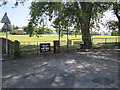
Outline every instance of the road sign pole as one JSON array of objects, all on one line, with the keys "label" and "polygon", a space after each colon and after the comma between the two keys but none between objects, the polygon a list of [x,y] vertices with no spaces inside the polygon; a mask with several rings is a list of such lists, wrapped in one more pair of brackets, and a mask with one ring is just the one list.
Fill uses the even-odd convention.
[{"label": "road sign pole", "polygon": [[7,15],[7,12],[6,12],[3,17],[1,21],[1,23],[5,23],[3,27],[5,30],[6,28],[6,55],[8,55],[8,36],[7,32],[8,28],[8,24],[10,24],[11,23]]},{"label": "road sign pole", "polygon": [[8,39],[7,28],[6,31],[6,55],[8,55]]}]

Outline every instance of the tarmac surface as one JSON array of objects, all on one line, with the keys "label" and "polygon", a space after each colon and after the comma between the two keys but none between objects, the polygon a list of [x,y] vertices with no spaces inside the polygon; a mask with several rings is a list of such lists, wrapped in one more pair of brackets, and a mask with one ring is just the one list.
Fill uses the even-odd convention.
[{"label": "tarmac surface", "polygon": [[118,88],[118,51],[116,50],[93,50],[95,51],[83,52],[66,53],[56,54],[42,54],[38,56],[31,56],[26,58],[22,58],[17,60],[9,60],[2,62],[2,87],[5,88]]}]

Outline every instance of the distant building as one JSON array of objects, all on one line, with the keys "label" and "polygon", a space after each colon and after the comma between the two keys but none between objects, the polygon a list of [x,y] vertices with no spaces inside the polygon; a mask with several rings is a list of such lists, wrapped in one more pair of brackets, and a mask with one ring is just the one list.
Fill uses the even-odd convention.
[{"label": "distant building", "polygon": [[18,33],[25,33],[23,29],[21,28],[19,28],[18,31]]}]

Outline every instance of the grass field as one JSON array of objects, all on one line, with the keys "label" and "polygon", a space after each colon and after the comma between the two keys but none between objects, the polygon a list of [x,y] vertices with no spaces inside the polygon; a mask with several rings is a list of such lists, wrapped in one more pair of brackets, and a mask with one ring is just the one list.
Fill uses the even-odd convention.
[{"label": "grass field", "polygon": [[[37,45],[35,44],[39,43],[37,44],[47,42],[51,43],[52,47],[53,45],[53,41],[55,40],[59,40],[59,36],[58,38],[58,35],[52,36],[42,36],[38,38],[36,36],[30,37],[28,36],[30,35],[10,35],[9,33],[8,38],[8,39],[13,40],[11,41],[18,40],[20,43],[20,45]],[[91,36],[93,45],[97,45],[100,44],[98,45],[102,44],[101,45],[105,43],[105,42],[108,43],[113,43],[120,42],[120,39],[118,39],[118,36],[109,36],[105,35],[107,36],[93,35],[95,36]],[[73,42],[76,41],[82,41],[82,36],[80,35],[74,36],[76,35],[69,35],[69,40],[72,40],[72,44],[73,46]],[[66,45],[67,43],[67,35],[64,35],[64,36],[60,38],[61,40],[61,45]],[[5,38],[7,36],[3,35],[1,36]]]},{"label": "grass field", "polygon": [[[58,35],[52,36],[42,36],[38,38],[36,36],[30,37],[28,36],[30,35],[9,35],[8,38],[13,41],[16,40],[20,41],[18,42],[32,41],[46,41],[51,42],[55,40],[58,40],[59,39]],[[69,35],[69,39],[81,39],[81,36],[76,36],[78,37],[72,36]],[[65,35],[61,38],[63,40],[67,39],[67,36]],[[5,38],[5,35],[1,36]]]},{"label": "grass field", "polygon": [[[36,36],[30,37],[28,36],[30,35],[8,35],[8,39],[13,40],[11,41],[18,40],[20,42],[36,41],[37,42],[41,41],[42,43],[42,41],[45,42],[46,41],[47,42],[51,42],[55,40],[58,40],[59,39],[58,35],[54,36],[42,36],[38,38]],[[109,42],[113,42],[117,39],[115,38],[118,38],[118,36],[101,36],[95,35],[91,37],[94,38],[94,42],[98,41],[103,42],[105,41],[103,39],[105,38],[110,39],[106,41]],[[75,35],[69,35],[69,37],[70,41],[72,39],[78,39],[82,40],[82,39],[81,35],[73,36]],[[62,37],[61,38],[62,41],[67,40],[67,35],[65,35]],[[0,36],[5,38],[7,36],[4,35]],[[118,39],[117,40],[118,42]]]},{"label": "grass field", "polygon": [[[32,37],[29,37],[29,35],[10,35],[9,33],[8,38],[8,39],[13,40],[11,41],[18,40],[20,43],[20,48],[22,49],[20,49],[23,54],[34,54],[38,52],[39,54],[40,50],[39,52],[40,47],[37,45],[40,45],[40,43],[50,43],[51,47],[51,51],[53,51],[54,47],[53,49],[53,41],[55,40],[59,40],[59,39],[58,35],[54,36],[42,36],[38,38],[36,36]],[[100,36],[96,35],[95,37],[95,35],[91,37],[92,39],[93,47],[97,47],[106,45],[105,44],[105,40],[107,44],[108,43],[109,46],[110,44],[113,45],[117,42],[120,42],[120,39],[118,39],[118,36]],[[72,40],[72,45],[69,45],[69,51],[70,49],[72,50],[76,48],[78,48],[81,46],[79,45],[73,45],[73,42],[76,41],[82,41],[82,36],[80,35],[76,36],[72,35],[69,35],[69,40]],[[60,41],[61,47],[62,49],[60,50],[66,51],[67,39],[67,35],[63,35],[65,36],[61,37],[61,43]],[[0,36],[5,38],[6,36],[4,35]],[[105,39],[106,38],[108,39]]]},{"label": "grass field", "polygon": [[[26,45],[36,45],[34,44],[39,43],[50,42],[51,44],[52,45],[53,45],[53,41],[55,40],[59,40],[59,39],[58,35],[52,36],[42,36],[38,38],[36,36],[30,37],[28,36],[30,35],[10,35],[9,33],[8,38],[8,39],[13,40],[11,41],[18,40],[22,46],[23,44]],[[94,45],[105,43],[106,40],[106,44],[107,43],[111,43],[120,42],[120,39],[118,39],[118,36],[105,36],[95,35],[91,37],[92,39],[93,46]],[[80,35],[74,36],[76,35],[69,35],[69,40],[72,40],[72,44],[73,46],[73,42],[76,41],[82,41],[82,36]],[[61,37],[61,45],[66,45],[67,43],[67,35],[63,35],[65,36]],[[7,36],[4,35],[0,36],[5,38]],[[106,37],[108,39],[105,40]],[[75,39],[77,40],[74,40]]]}]

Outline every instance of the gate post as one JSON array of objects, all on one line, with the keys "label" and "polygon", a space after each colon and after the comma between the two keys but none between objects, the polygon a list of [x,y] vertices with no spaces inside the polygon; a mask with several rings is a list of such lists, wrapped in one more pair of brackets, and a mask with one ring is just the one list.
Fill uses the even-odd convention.
[{"label": "gate post", "polygon": [[55,40],[54,43],[54,53],[60,53],[60,42],[57,40]]},{"label": "gate post", "polygon": [[20,43],[16,40],[15,39],[14,46],[14,57],[20,57],[20,50],[19,45]]}]

